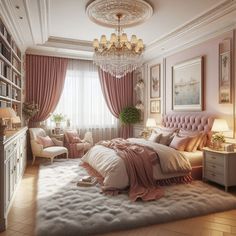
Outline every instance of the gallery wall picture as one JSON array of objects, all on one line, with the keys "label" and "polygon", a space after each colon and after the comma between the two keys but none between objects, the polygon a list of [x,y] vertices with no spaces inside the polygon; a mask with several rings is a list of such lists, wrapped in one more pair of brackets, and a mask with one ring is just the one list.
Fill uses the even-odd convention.
[{"label": "gallery wall picture", "polygon": [[161,106],[160,108],[161,105],[160,100],[151,100],[150,103],[150,113],[155,114],[161,113]]},{"label": "gallery wall picture", "polygon": [[203,108],[203,57],[196,57],[198,58],[191,59],[187,61],[180,63],[172,67],[172,109],[176,111],[201,111]]},{"label": "gallery wall picture", "polygon": [[219,103],[231,103],[232,101],[232,90],[231,71],[231,43],[230,39],[228,39],[221,43],[219,47]]},{"label": "gallery wall picture", "polygon": [[160,75],[161,65],[159,64],[155,65],[150,67],[150,98],[160,98],[161,94],[161,80]]}]

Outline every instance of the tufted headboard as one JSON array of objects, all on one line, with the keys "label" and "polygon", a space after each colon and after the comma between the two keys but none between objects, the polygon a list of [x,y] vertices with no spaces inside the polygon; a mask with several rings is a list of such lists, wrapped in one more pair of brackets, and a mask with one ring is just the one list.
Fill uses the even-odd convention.
[{"label": "tufted headboard", "polygon": [[181,128],[186,130],[197,131],[201,131],[210,132],[213,124],[214,118],[215,117],[211,115],[203,112],[189,113],[178,113],[172,112],[163,116],[162,123],[163,126],[173,128],[171,127]]}]

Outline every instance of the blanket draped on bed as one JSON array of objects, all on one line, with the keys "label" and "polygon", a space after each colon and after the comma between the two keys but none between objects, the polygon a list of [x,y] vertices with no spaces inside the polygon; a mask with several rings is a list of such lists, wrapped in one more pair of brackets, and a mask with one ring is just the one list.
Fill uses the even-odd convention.
[{"label": "blanket draped on bed", "polygon": [[123,139],[115,139],[108,141],[102,141],[97,144],[112,149],[116,151],[116,152],[124,161],[129,178],[130,183],[129,196],[132,201],[136,201],[139,197],[140,198],[145,201],[151,200],[158,199],[163,196],[164,193],[162,189],[158,188],[157,184],[153,178],[153,165],[158,161],[157,157],[157,153],[147,147],[141,146],[137,144],[133,144]]}]

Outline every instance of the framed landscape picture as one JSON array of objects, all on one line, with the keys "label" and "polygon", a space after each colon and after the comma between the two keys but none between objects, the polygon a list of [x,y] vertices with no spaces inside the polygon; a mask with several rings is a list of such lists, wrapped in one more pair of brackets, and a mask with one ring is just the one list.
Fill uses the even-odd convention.
[{"label": "framed landscape picture", "polygon": [[161,78],[160,77],[160,64],[156,64],[158,65],[155,65],[151,67],[150,68],[150,98],[160,98],[161,94],[160,93],[160,87],[161,89],[160,84],[161,86],[160,82]]},{"label": "framed landscape picture", "polygon": [[219,55],[219,103],[230,103],[232,102],[231,87],[231,55],[230,51],[226,51],[228,52],[224,52]]},{"label": "framed landscape picture", "polygon": [[172,109],[176,111],[201,111],[203,108],[203,57],[198,57],[193,59],[183,62],[172,67]]},{"label": "framed landscape picture", "polygon": [[161,111],[160,104],[160,100],[154,100],[150,101],[150,113],[155,114],[162,112]]}]

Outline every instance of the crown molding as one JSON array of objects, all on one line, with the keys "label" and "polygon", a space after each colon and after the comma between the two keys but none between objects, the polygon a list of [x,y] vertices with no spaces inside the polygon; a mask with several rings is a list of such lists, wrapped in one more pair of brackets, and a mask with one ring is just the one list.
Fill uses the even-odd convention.
[{"label": "crown molding", "polygon": [[148,45],[147,46],[145,51],[144,56],[145,63],[152,60],[154,58],[160,57],[164,55],[171,54],[178,51],[191,47],[209,39],[215,37],[236,27],[236,1],[232,0],[226,0],[226,1],[197,18],[165,36]]},{"label": "crown molding", "polygon": [[26,54],[38,55],[49,56],[61,57],[66,58],[79,59],[88,60],[92,60],[93,52],[75,50],[71,49],[66,49],[51,47],[46,47],[42,45],[38,46],[37,46],[29,48],[26,50]]},{"label": "crown molding", "polygon": [[236,10],[236,1],[234,0],[225,0],[224,2],[201,15],[193,20],[192,20],[187,23],[164,36],[147,45],[147,50],[152,50],[157,46],[175,37],[181,36],[181,35],[194,30],[198,28],[202,27],[226,15],[235,10]]}]

